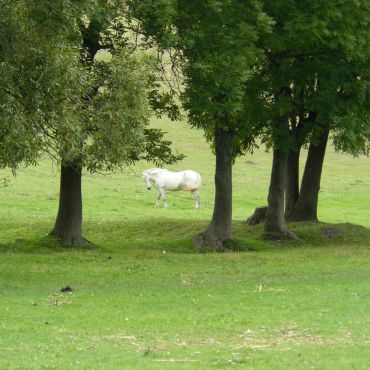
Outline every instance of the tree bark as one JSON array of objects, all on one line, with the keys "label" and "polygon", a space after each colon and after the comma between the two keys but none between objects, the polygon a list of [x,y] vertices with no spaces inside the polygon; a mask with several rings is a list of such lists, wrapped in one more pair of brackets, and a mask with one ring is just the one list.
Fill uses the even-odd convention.
[{"label": "tree bark", "polygon": [[317,143],[311,143],[309,149],[302,181],[300,194],[298,200],[295,205],[291,210],[288,216],[288,221],[318,221],[317,212],[318,200],[322,170],[329,133],[329,128],[324,128],[320,135],[319,139]]},{"label": "tree bark", "polygon": [[264,229],[265,237],[270,238],[294,238],[293,234],[287,230],[284,215],[284,194],[286,177],[287,157],[288,154],[276,148],[273,152],[273,160],[270,184],[268,196],[268,207]]},{"label": "tree bark", "polygon": [[51,235],[53,235],[60,239],[61,243],[65,245],[71,245],[86,246],[90,244],[82,235],[82,195],[81,186],[82,170],[77,161],[73,162],[62,163],[61,168],[60,187],[59,208],[54,228],[51,232]]},{"label": "tree bark", "polygon": [[215,149],[216,159],[215,182],[215,201],[213,215],[210,224],[204,232],[196,238],[197,243],[205,249],[209,249],[217,251],[224,251],[230,249],[232,242],[231,226],[232,222],[232,175],[233,153],[233,139],[236,134],[232,131],[226,131],[220,128],[215,128]]},{"label": "tree bark", "polygon": [[288,154],[287,163],[287,173],[285,195],[285,217],[287,217],[294,206],[298,200],[299,196],[299,166],[300,150],[300,146],[298,149],[290,150]]}]

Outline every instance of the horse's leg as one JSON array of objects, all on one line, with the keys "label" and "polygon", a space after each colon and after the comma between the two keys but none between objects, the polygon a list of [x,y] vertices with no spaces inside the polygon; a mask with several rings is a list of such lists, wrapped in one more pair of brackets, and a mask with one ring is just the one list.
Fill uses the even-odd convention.
[{"label": "horse's leg", "polygon": [[192,191],[192,192],[195,199],[195,209],[200,209],[200,194],[198,190],[196,190]]},{"label": "horse's leg", "polygon": [[163,188],[160,188],[159,190],[162,198],[163,200],[164,208],[168,208],[168,205],[166,199],[165,192]]},{"label": "horse's leg", "polygon": [[160,200],[161,196],[161,194],[160,190],[158,190],[157,199],[154,207],[157,208],[159,207]]}]

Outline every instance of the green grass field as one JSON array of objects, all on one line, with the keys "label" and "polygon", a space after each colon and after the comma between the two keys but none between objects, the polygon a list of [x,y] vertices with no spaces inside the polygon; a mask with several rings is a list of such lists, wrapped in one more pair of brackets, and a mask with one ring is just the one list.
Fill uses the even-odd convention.
[{"label": "green grass field", "polygon": [[[199,254],[192,243],[192,238],[206,227],[212,213],[214,159],[201,133],[182,124],[163,121],[153,123],[165,129],[179,151],[188,157],[172,169],[193,169],[203,174],[202,209],[195,212],[192,197],[185,192],[168,195],[169,209],[154,209],[155,193],[147,191],[139,173],[152,165],[143,162],[125,173],[86,175],[83,181],[84,215],[84,235],[97,246],[88,250],[60,247],[47,235],[53,225],[58,203],[58,167],[45,159],[38,167],[19,170],[16,178],[9,177],[9,186],[0,189],[0,369],[220,369],[370,369],[370,159],[337,154],[330,148],[325,162],[319,206],[320,224],[294,224],[290,227],[305,241],[280,243],[264,242],[261,237],[262,226],[249,227],[242,223],[256,207],[266,203],[271,157],[261,149],[236,161],[234,169],[234,235],[250,248],[249,253]],[[68,284],[75,289],[73,293],[61,293],[60,289]],[[0,177],[8,176],[10,172],[2,171]]]}]

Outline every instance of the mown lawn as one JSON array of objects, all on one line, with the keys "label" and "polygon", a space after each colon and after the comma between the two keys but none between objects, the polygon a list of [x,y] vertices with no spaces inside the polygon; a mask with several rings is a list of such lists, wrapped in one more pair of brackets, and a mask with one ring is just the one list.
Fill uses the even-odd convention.
[{"label": "mown lawn", "polygon": [[[368,158],[355,159],[329,151],[324,170],[319,215],[323,222],[315,225],[297,224],[290,225],[304,242],[272,243],[261,240],[261,226],[248,227],[242,222],[257,206],[265,204],[271,157],[261,149],[254,154],[238,159],[234,169],[234,235],[249,248],[249,252],[220,254],[199,254],[192,243],[192,237],[205,228],[212,212],[213,192],[213,158],[200,133],[184,125],[156,122],[164,126],[178,149],[189,156],[174,168],[193,168],[203,175],[202,210],[195,212],[189,195],[182,193],[168,196],[170,209],[153,209],[156,194],[147,191],[138,174],[150,165],[142,163],[126,173],[86,175],[84,181],[84,234],[97,246],[89,250],[58,247],[47,235],[52,227],[57,207],[58,191],[58,169],[45,159],[39,167],[21,170],[15,179],[9,177],[9,186],[0,190],[0,369],[156,369],[169,368],[188,369],[230,368],[253,369],[368,369],[370,365],[370,162]],[[67,284],[75,289],[72,293],[59,292]]]}]

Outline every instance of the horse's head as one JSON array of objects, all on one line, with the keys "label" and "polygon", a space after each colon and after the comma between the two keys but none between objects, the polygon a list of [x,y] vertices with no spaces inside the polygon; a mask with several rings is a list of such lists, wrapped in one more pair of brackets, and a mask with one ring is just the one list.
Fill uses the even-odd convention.
[{"label": "horse's head", "polygon": [[159,168],[153,168],[143,171],[142,175],[146,184],[148,190],[151,190],[151,182],[153,182],[155,187],[155,185],[158,177],[163,171],[167,171],[166,170]]},{"label": "horse's head", "polygon": [[147,190],[151,190],[150,174],[150,170],[146,170],[144,171],[143,171],[142,175],[144,180],[146,184]]}]

